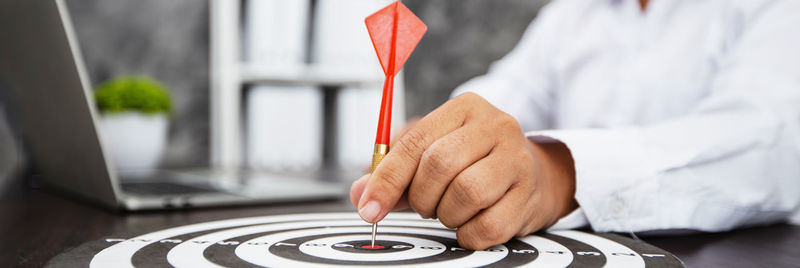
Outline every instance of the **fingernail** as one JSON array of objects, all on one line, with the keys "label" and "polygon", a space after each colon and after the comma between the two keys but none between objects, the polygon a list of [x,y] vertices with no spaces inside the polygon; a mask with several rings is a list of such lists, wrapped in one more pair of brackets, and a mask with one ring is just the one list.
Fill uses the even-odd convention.
[{"label": "fingernail", "polygon": [[362,219],[366,221],[371,223],[375,222],[376,218],[377,218],[381,208],[377,201],[372,200],[374,201],[370,201],[359,210],[359,214]]}]

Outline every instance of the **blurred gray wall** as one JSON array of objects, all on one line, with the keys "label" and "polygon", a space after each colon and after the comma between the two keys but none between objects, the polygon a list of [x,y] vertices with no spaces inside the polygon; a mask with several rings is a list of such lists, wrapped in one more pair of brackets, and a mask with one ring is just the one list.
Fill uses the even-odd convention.
[{"label": "blurred gray wall", "polygon": [[486,73],[490,63],[500,58],[510,51],[519,40],[521,35],[540,9],[549,0],[452,0],[448,1],[412,0],[402,1],[428,25],[428,31],[404,67],[406,87],[407,114],[409,118],[426,114],[447,100],[452,90],[460,84],[473,77]]},{"label": "blurred gray wall", "polygon": [[[201,166],[208,164],[209,130],[209,60],[208,1],[200,0],[67,0],[92,82],[95,85],[113,76],[124,74],[145,74],[162,81],[171,89],[175,108],[170,131],[169,148],[162,165],[169,167]],[[403,2],[429,26],[428,31],[406,65],[407,111],[409,116],[424,115],[445,101],[453,88],[472,77],[485,73],[490,63],[506,54],[520,40],[520,35],[546,0],[407,0]],[[5,184],[5,178],[19,166],[20,151],[11,134],[9,127],[0,111],[0,192]]]}]

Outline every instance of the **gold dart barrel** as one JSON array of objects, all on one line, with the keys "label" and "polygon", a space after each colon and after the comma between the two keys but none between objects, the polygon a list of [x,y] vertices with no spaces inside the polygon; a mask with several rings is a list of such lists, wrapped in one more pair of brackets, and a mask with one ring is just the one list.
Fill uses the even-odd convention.
[{"label": "gold dart barrel", "polygon": [[371,172],[374,172],[377,167],[389,151],[389,146],[384,144],[375,144],[374,149],[372,160],[372,163]]}]

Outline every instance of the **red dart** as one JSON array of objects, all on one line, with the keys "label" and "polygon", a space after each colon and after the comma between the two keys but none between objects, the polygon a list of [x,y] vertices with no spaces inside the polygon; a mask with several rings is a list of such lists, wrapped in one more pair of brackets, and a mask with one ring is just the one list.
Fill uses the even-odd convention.
[{"label": "red dart", "polygon": [[376,141],[376,145],[380,144],[388,146],[390,138],[393,84],[394,77],[404,64],[426,31],[428,27],[404,5],[397,0],[375,13],[367,17],[365,21],[370,37],[383,70],[386,77],[383,90]]},{"label": "red dart", "polygon": [[[365,23],[382,68],[386,77],[383,89],[376,139],[372,161],[372,170],[373,172],[389,150],[393,87],[394,77],[404,64],[426,31],[428,27],[406,7],[400,1],[396,1],[366,18]],[[369,248],[375,248],[375,238],[377,230],[377,223],[373,223],[372,230],[372,240]]]}]

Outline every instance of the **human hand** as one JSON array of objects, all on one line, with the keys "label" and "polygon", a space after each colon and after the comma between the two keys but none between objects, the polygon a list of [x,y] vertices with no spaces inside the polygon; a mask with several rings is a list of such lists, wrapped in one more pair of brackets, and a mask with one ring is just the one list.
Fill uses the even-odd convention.
[{"label": "human hand", "polygon": [[498,109],[476,94],[465,93],[447,102],[420,120],[400,136],[375,171],[354,182],[351,188],[351,202],[356,205],[362,218],[369,223],[380,221],[392,210],[409,206],[425,218],[438,218],[446,227],[457,228],[457,238],[462,248],[481,249],[505,242],[515,236],[522,236],[551,225],[577,207],[577,203],[573,198],[575,187],[572,158],[566,146],[559,142],[533,142],[527,139],[514,118]]}]

